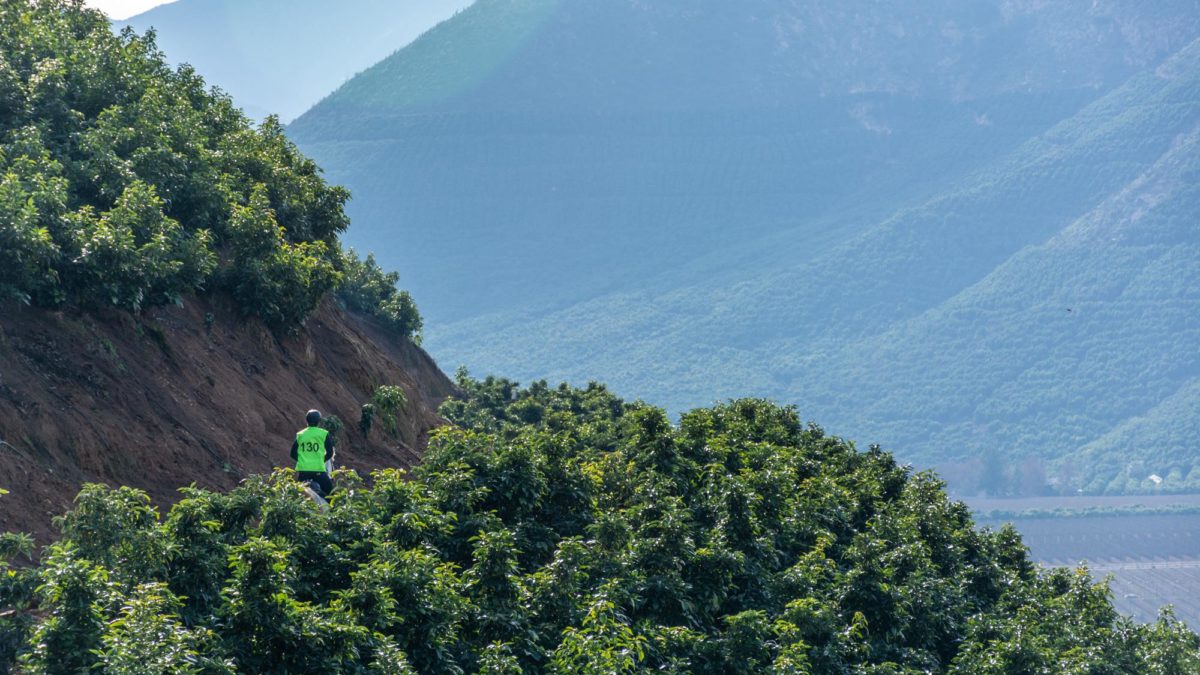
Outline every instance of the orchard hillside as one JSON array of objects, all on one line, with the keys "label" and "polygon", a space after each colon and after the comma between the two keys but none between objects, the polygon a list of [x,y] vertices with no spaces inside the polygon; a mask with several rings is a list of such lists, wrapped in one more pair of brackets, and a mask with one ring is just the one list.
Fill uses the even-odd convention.
[{"label": "orchard hillside", "polygon": [[[151,40],[129,34],[114,37],[104,17],[70,2],[0,1],[0,461],[0,485],[11,491],[0,514],[0,526],[49,536],[49,518],[64,509],[85,481],[142,487],[163,504],[187,483],[228,489],[244,476],[286,463],[289,440],[309,407],[320,407],[344,420],[342,460],[363,467],[406,466],[418,460],[423,434],[438,421],[434,409],[453,387],[416,343],[422,321],[410,296],[395,288],[396,276],[340,247],[346,191],[326,184],[315,165],[297,151],[272,119],[255,128],[226,96],[210,92],[190,68],[167,68]],[[409,406],[386,414],[370,436],[357,431],[360,410],[382,385],[403,387]],[[399,413],[397,426],[382,424]]]}]

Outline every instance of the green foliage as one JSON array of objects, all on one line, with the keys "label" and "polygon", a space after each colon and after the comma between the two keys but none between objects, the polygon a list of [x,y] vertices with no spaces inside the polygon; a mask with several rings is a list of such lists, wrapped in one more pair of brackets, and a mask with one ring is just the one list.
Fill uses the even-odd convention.
[{"label": "green foliage", "polygon": [[[202,80],[187,66],[171,71],[154,45],[153,32],[141,37],[128,30],[114,36],[105,17],[70,0],[24,3],[6,0],[0,9],[0,215],[0,299],[54,307],[65,303],[87,308],[114,306],[136,311],[150,305],[181,302],[184,296],[209,288],[230,292],[247,314],[257,315],[275,329],[295,329],[341,281],[340,268],[347,263],[356,279],[394,279],[371,264],[344,261],[337,238],[348,222],[343,210],[349,192],[326,184],[315,164],[300,154],[273,117],[254,128],[223,93],[206,91]],[[420,320],[410,296],[393,287],[362,296],[358,310],[378,315],[408,336],[420,330]]]},{"label": "green foliage", "polygon": [[37,622],[29,641],[29,652],[23,656],[23,664],[29,673],[40,675],[48,675],[90,672],[97,651],[102,647],[106,608],[113,606],[114,592],[110,585],[108,570],[80,556],[69,541],[54,547],[43,563],[40,575],[41,584],[37,590],[40,606],[49,610],[49,617]]},{"label": "green foliage", "polygon": [[160,577],[170,546],[158,526],[158,514],[145,493],[125,487],[113,491],[103,484],[87,484],[80,492],[71,511],[55,520],[66,540],[76,542],[75,551],[78,555],[101,565],[111,571],[112,581],[126,583],[131,587],[144,579]]},{"label": "green foliage", "polygon": [[180,602],[160,583],[150,583],[138,587],[121,608],[119,617],[110,622],[103,637],[103,649],[100,656],[103,672],[124,675],[192,675],[224,673],[231,675],[235,672],[232,661],[216,661],[202,655],[210,648],[211,634],[204,629],[189,629],[182,625],[177,613]]},{"label": "green foliage", "polygon": [[323,416],[320,425],[324,429],[328,431],[332,439],[336,442],[340,437],[340,435],[345,426],[344,422],[336,415],[331,414]]},{"label": "green foliage", "polygon": [[435,432],[423,464],[410,475],[394,470],[376,472],[369,489],[348,471],[337,476],[346,488],[322,511],[306,498],[289,472],[249,479],[225,495],[191,488],[162,520],[138,491],[87,486],[61,522],[63,536],[35,567],[0,586],[11,615],[0,616],[4,666],[16,659],[30,673],[285,672],[430,673],[1013,673],[1041,672],[1180,673],[1193,671],[1200,660],[1200,639],[1168,615],[1142,627],[1115,615],[1104,584],[1094,584],[1086,570],[1038,572],[1013,529],[977,530],[965,505],[949,501],[933,475],[912,473],[875,447],[864,452],[799,420],[795,410],[748,398],[690,412],[673,426],[658,408],[623,402],[596,384],[583,389],[471,379],[463,372],[458,383],[468,397],[446,403],[441,412],[455,425]]},{"label": "green foliage", "polygon": [[366,258],[360,260],[353,249],[348,249],[342,257],[342,279],[336,290],[336,296],[348,308],[377,317],[391,330],[402,336],[412,338],[419,343],[422,329],[422,319],[411,296],[405,291],[398,290],[396,285],[400,275],[395,272],[385,273],[377,264],[373,254],[368,254]]},{"label": "green foliage", "polygon": [[334,260],[330,259],[329,244],[324,241],[289,242],[285,229],[277,222],[265,185],[259,184],[254,187],[247,206],[235,205],[227,229],[227,240],[233,252],[233,265],[223,273],[225,282],[236,299],[246,307],[253,307],[270,326],[295,329],[317,306],[324,294],[336,284],[338,277]]},{"label": "green foliage", "polygon": [[200,287],[216,267],[216,258],[210,247],[212,237],[207,229],[191,234],[185,233],[179,223],[163,214],[163,203],[152,186],[135,180],[122,193],[111,210],[94,220],[87,211],[80,214],[81,230],[77,232],[79,256],[74,265],[64,271],[70,288],[75,289],[69,296],[80,305],[101,306],[107,304],[137,311],[145,304],[180,303],[183,295]]},{"label": "green foliage", "polygon": [[[9,561],[16,556],[31,558],[34,543],[30,536],[6,533],[0,536],[0,665],[13,663],[22,645],[27,641],[32,619],[26,612],[33,600],[37,583],[36,575],[28,568],[11,569]],[[1,489],[0,494],[7,494]]]},{"label": "green foliage", "polygon": [[405,409],[408,403],[407,397],[402,388],[394,385],[381,385],[374,392],[370,403],[363,406],[362,417],[360,421],[360,428],[366,427],[364,433],[368,432],[375,415],[378,414],[388,432],[395,435],[397,428],[397,414]]},{"label": "green foliage", "polygon": [[558,674],[605,675],[637,672],[637,666],[645,657],[646,637],[635,633],[626,617],[619,614],[614,603],[607,598],[607,593],[603,590],[590,604],[579,628],[569,627],[564,631],[563,640],[553,654],[549,672]]}]

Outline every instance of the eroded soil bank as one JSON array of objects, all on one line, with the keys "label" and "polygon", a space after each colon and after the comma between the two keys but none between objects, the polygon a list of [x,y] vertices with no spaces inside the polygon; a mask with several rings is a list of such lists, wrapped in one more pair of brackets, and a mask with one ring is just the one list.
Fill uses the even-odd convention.
[{"label": "eroded soil bank", "polygon": [[[455,388],[428,355],[409,340],[390,335],[370,318],[349,314],[328,300],[296,335],[275,335],[255,319],[243,318],[227,300],[190,298],[183,307],[156,308],[139,314],[55,312],[13,305],[0,306],[0,486],[11,493],[0,499],[0,531],[28,531],[44,542],[55,535],[50,519],[66,510],[83,482],[102,482],[145,489],[161,507],[173,501],[182,485],[227,490],[247,475],[289,465],[289,444],[307,409],[316,407],[345,421],[337,462],[364,473],[380,467],[409,467],[420,459],[426,433],[440,422],[434,410]],[[409,400],[392,435],[378,423],[366,438],[356,430],[361,405],[383,384],[402,386]]]}]

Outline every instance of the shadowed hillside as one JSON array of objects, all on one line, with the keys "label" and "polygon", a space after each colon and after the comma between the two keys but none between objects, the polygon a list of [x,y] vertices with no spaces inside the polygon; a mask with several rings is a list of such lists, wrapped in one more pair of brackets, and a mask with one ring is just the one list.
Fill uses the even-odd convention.
[{"label": "shadowed hillside", "polygon": [[[1200,419],[1188,404],[1198,366],[1195,283],[1196,142],[1200,119],[1200,45],[1194,45],[1156,72],[1145,74],[924,204],[897,212],[837,247],[810,252],[803,232],[777,236],[761,245],[794,253],[793,265],[746,270],[733,286],[725,279],[681,286],[665,282],[648,284],[667,290],[609,295],[545,316],[465,321],[434,342],[448,361],[472,363],[483,353],[490,367],[527,376],[579,378],[595,372],[643,385],[647,398],[682,408],[750,386],[758,393],[800,401],[815,418],[902,449],[905,456],[923,462],[963,461],[990,451],[1045,460],[1049,473],[1089,492],[1139,490],[1149,474],[1172,475],[1169,489],[1197,488],[1192,439]],[[517,336],[549,347],[533,365],[516,342]],[[653,336],[633,343],[621,340],[625,334]]]},{"label": "shadowed hillside", "polygon": [[553,0],[491,0],[479,3],[352,80],[289,126],[289,135],[356,195],[348,210],[357,224],[349,241],[375,249],[384,261],[400,269],[435,321],[577,301],[604,290],[644,287],[650,274],[782,229],[804,227],[817,246],[865,224],[851,210],[882,216],[1009,150],[1191,41],[1200,25],[1195,2],[1177,2],[1150,9],[1131,3],[998,4],[941,2],[840,4],[754,2],[716,6],[665,0],[647,3],[560,3]]}]

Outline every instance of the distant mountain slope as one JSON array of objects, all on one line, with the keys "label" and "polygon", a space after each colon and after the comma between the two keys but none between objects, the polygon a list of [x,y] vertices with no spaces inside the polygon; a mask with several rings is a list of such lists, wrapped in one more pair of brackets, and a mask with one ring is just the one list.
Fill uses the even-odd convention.
[{"label": "distant mountain slope", "polygon": [[[1200,243],[1195,226],[1200,207],[1200,41],[1018,149],[1013,155],[918,207],[905,209],[852,239],[787,267],[743,271],[740,281],[673,287],[663,293],[617,294],[543,316],[491,317],[459,324],[436,339],[433,347],[446,363],[485,363],[487,368],[520,376],[576,379],[599,376],[678,409],[751,387],[754,392],[800,402],[807,413],[855,436],[880,441],[919,462],[962,461],[991,449],[1019,457],[1036,456],[1053,464],[1053,473],[1090,491],[1148,489],[1146,475],[1176,475],[1167,488],[1200,487],[1193,440],[1200,426],[1193,382],[1200,371]],[[792,248],[803,247],[804,232],[796,231]],[[775,249],[785,248],[785,235],[768,242]]]},{"label": "distant mountain slope", "polygon": [[358,72],[400,48],[432,26],[468,6],[472,0],[356,0],[334,3],[311,0],[181,0],[114,23],[115,28],[131,27],[140,32],[154,28],[158,43],[171,63],[191,63],[208,82],[227,91],[251,117],[260,118],[277,113],[285,122],[291,120]]},{"label": "distant mountain slope", "polygon": [[[1084,333],[1045,331],[1028,311],[1045,312],[1076,280],[1053,266],[1058,251],[1032,254],[1086,216],[1098,218],[1147,171],[1181,171],[1171,150],[1197,124],[1194,41],[1200,34],[1200,3],[1069,2],[781,3],[762,1],[715,6],[667,0],[637,3],[562,3],[549,0],[484,0],[354,79],[289,126],[288,134],[354,193],[349,241],[378,253],[424,301],[430,349],[443,363],[526,378],[597,378],[676,410],[749,391],[793,401],[840,433],[883,442],[908,459],[963,463],[954,475],[973,472],[980,452],[1042,459],[1055,479],[1085,480],[1059,460],[1154,407],[1184,384],[1171,371],[1169,348],[1141,370],[1103,367],[1094,378],[1066,373],[1063,349]],[[1133,306],[1096,317],[1084,332],[1104,344],[1094,355],[1152,354],[1162,331],[1129,332]],[[1117,264],[1099,250],[1077,259],[1079,277],[1150,270],[1150,257]],[[1008,314],[962,309],[1003,279],[1007,295],[1026,304]],[[1129,481],[1109,462],[1085,479],[1087,488]],[[1193,198],[1182,192],[1164,207],[1186,214]],[[1008,351],[981,349],[990,335]]]},{"label": "distant mountain slope", "polygon": [[1146,7],[1131,2],[999,3],[781,3],[766,1],[698,5],[680,0],[628,3],[485,0],[355,78],[290,125],[289,134],[338,182],[352,187],[353,244],[375,250],[384,262],[400,269],[434,322],[521,307],[557,306],[617,288],[639,288],[649,274],[784,228],[809,224],[815,237],[829,234],[816,222],[865,207],[875,216],[932,192],[942,181],[1000,155],[1191,40],[1200,24],[1200,2],[1175,2]]}]

